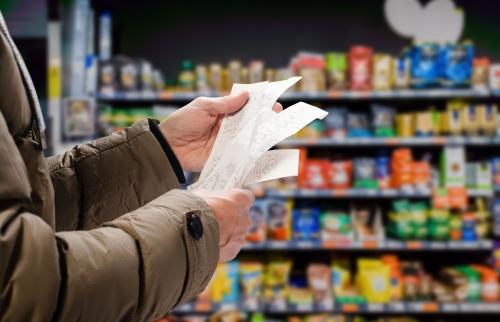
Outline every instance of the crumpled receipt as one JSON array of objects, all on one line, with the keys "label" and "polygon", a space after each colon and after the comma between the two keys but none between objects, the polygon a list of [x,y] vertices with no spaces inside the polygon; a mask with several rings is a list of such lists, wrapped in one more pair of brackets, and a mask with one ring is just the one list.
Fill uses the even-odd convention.
[{"label": "crumpled receipt", "polygon": [[249,91],[249,99],[245,106],[235,114],[225,116],[223,120],[210,155],[201,173],[198,181],[187,188],[191,190],[197,189],[216,190],[223,190],[233,188],[239,188],[251,184],[285,177],[298,175],[299,150],[295,149],[268,150],[278,143],[297,132],[315,119],[322,119],[327,115],[326,111],[302,102],[297,103],[278,113],[272,111],[273,105],[283,93],[301,79],[301,77],[292,77],[286,80],[274,82],[264,82],[249,84],[233,84],[231,94],[235,94],[245,91]]}]

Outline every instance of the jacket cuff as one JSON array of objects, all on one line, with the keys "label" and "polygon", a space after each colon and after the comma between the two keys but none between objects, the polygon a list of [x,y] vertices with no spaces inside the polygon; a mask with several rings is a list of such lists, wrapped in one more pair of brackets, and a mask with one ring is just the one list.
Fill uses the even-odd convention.
[{"label": "jacket cuff", "polygon": [[[140,276],[143,292],[137,319],[142,320],[154,320],[163,316],[177,305],[193,298],[205,288],[214,272],[218,261],[219,251],[219,228],[218,223],[207,204],[200,198],[186,191],[173,190],[152,201],[147,205],[104,225],[122,229],[130,235],[136,242],[141,259]],[[194,238],[188,230],[188,213],[198,210],[203,228],[203,235],[199,239]]]},{"label": "jacket cuff", "polygon": [[160,144],[170,163],[174,171],[179,182],[183,184],[186,183],[185,177],[181,166],[178,160],[173,151],[164,137],[158,127],[159,121],[154,119],[148,119],[149,126],[151,131]]}]

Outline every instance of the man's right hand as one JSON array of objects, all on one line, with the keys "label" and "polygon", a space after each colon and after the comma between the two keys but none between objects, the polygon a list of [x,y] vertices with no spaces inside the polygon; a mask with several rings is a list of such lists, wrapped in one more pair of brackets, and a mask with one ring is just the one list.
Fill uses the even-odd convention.
[{"label": "man's right hand", "polygon": [[242,189],[232,189],[224,191],[213,192],[201,189],[192,191],[192,192],[203,199],[213,211],[214,215],[218,221],[219,227],[219,239],[220,251],[219,262],[225,262],[234,259],[244,245],[246,240],[246,235],[251,223],[249,214],[249,210],[254,201],[254,194],[248,190]]}]

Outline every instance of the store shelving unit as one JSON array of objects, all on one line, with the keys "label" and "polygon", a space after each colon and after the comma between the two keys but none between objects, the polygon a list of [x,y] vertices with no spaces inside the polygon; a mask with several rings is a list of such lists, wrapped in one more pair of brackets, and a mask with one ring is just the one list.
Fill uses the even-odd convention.
[{"label": "store shelving unit", "polygon": [[175,310],[175,313],[190,314],[208,314],[216,312],[220,310],[233,310],[237,309],[244,312],[260,312],[266,314],[301,314],[320,313],[343,314],[443,314],[496,314],[500,313],[500,302],[488,303],[450,303],[444,304],[433,302],[418,302],[414,303],[408,302],[395,302],[388,304],[369,303],[371,304],[334,303],[332,307],[324,307],[316,305],[286,305],[281,307],[261,305],[257,305],[253,307],[247,307],[235,304],[215,304],[207,306],[199,305],[190,303],[182,305]]}]

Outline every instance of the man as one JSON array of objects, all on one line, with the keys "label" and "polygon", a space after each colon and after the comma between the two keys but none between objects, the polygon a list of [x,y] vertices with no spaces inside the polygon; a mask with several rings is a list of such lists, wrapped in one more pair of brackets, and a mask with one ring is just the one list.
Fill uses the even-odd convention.
[{"label": "man", "polygon": [[[10,37],[0,13],[0,321],[151,321],[164,315],[177,305],[191,299],[205,288],[218,262],[233,259],[242,247],[249,222],[248,212],[254,197],[249,191],[238,189],[221,192],[196,191],[192,193],[175,189],[184,180],[182,171],[200,171],[208,157],[224,114],[236,112],[246,103],[249,93],[221,98],[199,98],[176,112],[160,124],[152,120],[141,121],[129,128],[98,140],[78,146],[63,154],[47,159],[43,157],[43,121],[34,89],[24,64]],[[274,111],[282,110],[278,104]]]}]

